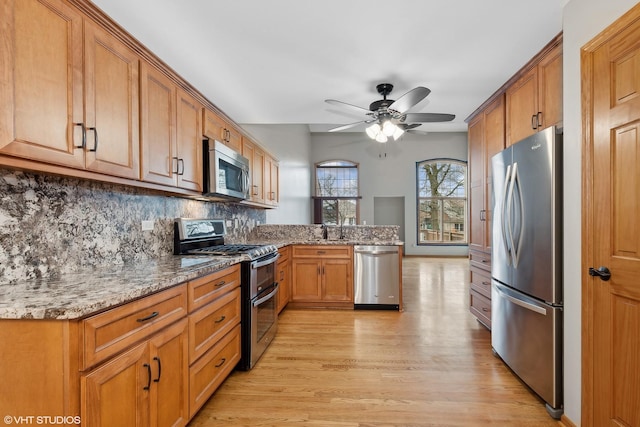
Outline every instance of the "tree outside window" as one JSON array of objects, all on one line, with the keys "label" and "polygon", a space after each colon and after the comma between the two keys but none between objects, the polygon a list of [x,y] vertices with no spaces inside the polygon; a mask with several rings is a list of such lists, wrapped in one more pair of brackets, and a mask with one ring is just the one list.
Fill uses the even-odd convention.
[{"label": "tree outside window", "polygon": [[417,163],[417,170],[418,244],[467,244],[466,212],[467,211],[466,184],[467,167],[465,162],[440,159],[436,160],[429,160]]},{"label": "tree outside window", "polygon": [[332,225],[356,225],[359,220],[359,196],[358,165],[352,162],[341,160],[337,161],[329,161],[316,164],[316,188],[314,200],[314,222]]}]

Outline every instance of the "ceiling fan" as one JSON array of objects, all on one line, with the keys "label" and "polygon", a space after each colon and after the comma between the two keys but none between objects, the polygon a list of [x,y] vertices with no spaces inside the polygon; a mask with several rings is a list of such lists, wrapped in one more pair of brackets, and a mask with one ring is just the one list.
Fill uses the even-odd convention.
[{"label": "ceiling fan", "polygon": [[395,101],[387,98],[393,89],[393,85],[389,83],[381,83],[376,86],[378,93],[384,97],[370,104],[369,109],[364,108],[333,99],[326,99],[325,102],[334,105],[347,108],[358,113],[364,113],[368,118],[364,120],[330,129],[329,132],[335,132],[345,130],[363,124],[374,123],[366,129],[367,136],[379,142],[386,142],[391,136],[395,141],[405,132],[415,128],[426,122],[444,122],[453,120],[456,115],[439,113],[408,113],[409,110],[429,95],[430,89],[419,86],[406,93]]}]

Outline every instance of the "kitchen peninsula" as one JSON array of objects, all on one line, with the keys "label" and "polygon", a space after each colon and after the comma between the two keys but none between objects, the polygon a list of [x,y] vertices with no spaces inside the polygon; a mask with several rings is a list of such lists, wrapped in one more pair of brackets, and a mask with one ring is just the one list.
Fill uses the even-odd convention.
[{"label": "kitchen peninsula", "polygon": [[[0,376],[5,379],[0,390],[0,412],[12,414],[48,413],[68,417],[79,417],[88,425],[103,423],[129,424],[141,417],[145,420],[167,416],[181,426],[190,419],[232,371],[240,356],[238,301],[240,278],[238,264],[243,257],[165,256],[153,260],[83,268],[55,277],[16,281],[0,288],[0,338],[3,343]],[[298,226],[261,225],[248,236],[254,241],[275,243],[281,250],[293,247],[350,249],[356,243],[399,245],[396,226],[328,227],[327,239],[322,239],[323,229],[320,225]],[[221,321],[215,326],[203,331],[198,321],[206,315]],[[100,410],[107,405],[117,404],[121,411]]]}]

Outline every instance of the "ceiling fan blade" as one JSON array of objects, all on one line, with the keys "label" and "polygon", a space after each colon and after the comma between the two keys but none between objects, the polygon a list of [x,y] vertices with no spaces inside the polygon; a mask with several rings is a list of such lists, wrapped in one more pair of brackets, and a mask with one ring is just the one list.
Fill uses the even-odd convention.
[{"label": "ceiling fan blade", "polygon": [[326,99],[325,102],[329,104],[345,108],[347,108],[353,111],[357,111],[358,113],[371,114],[372,112],[368,109],[347,103],[340,101],[332,99]]},{"label": "ceiling fan blade", "polygon": [[420,126],[421,126],[421,123],[414,123],[410,124],[404,123],[399,123],[396,125],[405,131],[408,131]]},{"label": "ceiling fan blade", "polygon": [[328,130],[328,132],[335,132],[348,129],[359,125],[369,123],[373,121],[374,120],[364,120],[366,121],[361,121],[341,126],[334,128]]},{"label": "ceiling fan blade", "polygon": [[388,108],[399,112],[404,113],[424,99],[431,91],[427,88],[418,86],[403,95],[389,106]]},{"label": "ceiling fan blade", "polygon": [[452,121],[456,116],[452,114],[436,113],[408,113],[404,115],[403,122],[443,122]]}]

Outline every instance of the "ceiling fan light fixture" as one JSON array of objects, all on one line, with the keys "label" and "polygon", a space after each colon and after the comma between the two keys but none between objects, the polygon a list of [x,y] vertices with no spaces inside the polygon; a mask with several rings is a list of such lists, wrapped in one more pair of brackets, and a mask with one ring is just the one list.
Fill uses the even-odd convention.
[{"label": "ceiling fan light fixture", "polygon": [[366,132],[368,136],[372,139],[376,139],[376,138],[381,131],[381,127],[378,123],[374,123],[374,124],[366,128]]},{"label": "ceiling fan light fixture", "polygon": [[379,132],[376,137],[375,140],[380,143],[385,143],[388,141],[388,137],[383,132]]},{"label": "ceiling fan light fixture", "polygon": [[397,126],[393,134],[393,138],[394,140],[398,140],[404,133],[405,131],[401,127]]},{"label": "ceiling fan light fixture", "polygon": [[398,127],[393,123],[389,120],[386,120],[383,124],[382,128],[382,132],[388,137],[390,137],[394,135]]}]

